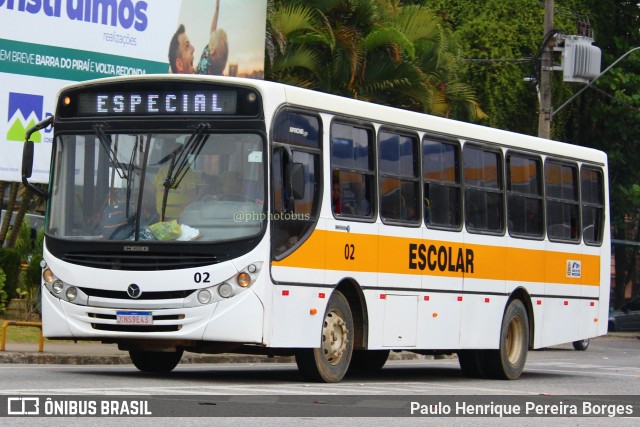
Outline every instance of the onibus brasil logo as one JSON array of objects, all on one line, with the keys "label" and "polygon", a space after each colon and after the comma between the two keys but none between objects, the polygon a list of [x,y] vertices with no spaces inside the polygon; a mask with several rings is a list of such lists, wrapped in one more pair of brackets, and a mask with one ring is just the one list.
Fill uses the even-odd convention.
[{"label": "onibus brasil logo", "polygon": [[[8,111],[8,125],[7,140],[24,142],[26,130],[35,125],[43,119],[43,111],[44,97],[39,95],[9,92]],[[31,140],[37,143],[42,142],[42,136],[41,132],[36,132],[31,136]],[[50,130],[44,132],[50,132]]]}]

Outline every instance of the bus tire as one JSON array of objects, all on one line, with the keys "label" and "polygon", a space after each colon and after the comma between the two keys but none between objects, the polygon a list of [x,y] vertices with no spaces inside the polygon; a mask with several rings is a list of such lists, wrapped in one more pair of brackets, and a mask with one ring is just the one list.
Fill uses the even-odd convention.
[{"label": "bus tire", "polygon": [[486,378],[486,373],[484,367],[485,363],[483,350],[462,350],[457,353],[460,366],[465,376],[472,378]]},{"label": "bus tire", "polygon": [[143,372],[158,373],[167,373],[172,371],[178,364],[183,354],[183,350],[179,350],[175,352],[161,352],[139,351],[130,350],[129,353],[132,361],[136,368]]},{"label": "bus tire", "polygon": [[349,371],[368,372],[377,372],[381,370],[385,364],[391,351],[389,350],[354,350],[349,367]]},{"label": "bus tire", "polygon": [[508,304],[504,315],[501,328],[500,345],[498,350],[486,350],[483,366],[489,378],[514,380],[520,377],[525,365],[527,357],[529,340],[529,329],[528,316],[524,304],[519,300],[515,299]]},{"label": "bus tire", "polygon": [[353,340],[354,326],[352,313],[347,300],[341,292],[335,291],[328,302],[322,327],[321,348],[315,348],[297,349],[295,358],[298,367],[303,376],[309,380],[321,382],[339,382],[345,375],[349,367],[353,350]]},{"label": "bus tire", "polygon": [[572,343],[575,350],[580,351],[584,351],[588,348],[590,341],[589,339],[583,339],[585,340],[581,340],[575,341]]}]

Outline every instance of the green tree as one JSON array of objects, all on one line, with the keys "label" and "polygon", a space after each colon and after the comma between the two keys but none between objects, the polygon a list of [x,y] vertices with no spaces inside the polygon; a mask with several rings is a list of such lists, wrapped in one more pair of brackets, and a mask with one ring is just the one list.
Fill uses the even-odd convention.
[{"label": "green tree", "polygon": [[[479,103],[488,116],[478,121],[489,126],[527,134],[536,135],[538,123],[538,104],[537,87],[530,79],[539,77],[539,60],[543,38],[544,2],[536,0],[488,0],[481,2],[470,0],[424,0],[424,4],[439,14],[452,28],[455,41],[462,47],[462,55],[466,60],[464,79],[475,89]],[[574,35],[577,22],[570,16],[558,12],[555,18],[555,29]],[[559,96],[571,90],[562,86],[560,73],[554,76],[554,96]]]},{"label": "green tree", "polygon": [[268,60],[266,68],[266,78],[339,95],[445,116],[451,115],[452,111],[468,117],[482,117],[484,114],[475,101],[473,90],[459,79],[456,49],[450,42],[450,33],[438,17],[424,7],[417,5],[404,6],[397,0],[311,0],[303,3],[291,1],[274,1],[268,15]]},{"label": "green tree", "polygon": [[6,275],[3,270],[4,269],[0,268],[0,314],[5,312],[6,308],[7,294],[4,290],[6,279]]},{"label": "green tree", "polygon": [[[537,135],[538,100],[534,87],[527,86],[522,80],[525,76],[534,76],[542,40],[544,3],[537,0],[487,0],[483,2],[468,0],[425,0],[414,2],[427,5],[451,25],[456,40],[463,48],[463,57],[483,60],[468,63],[466,77],[478,94],[478,101],[489,116],[484,122],[490,126]],[[608,154],[610,177],[610,212],[614,239],[640,241],[640,174],[636,166],[640,161],[640,151],[637,147],[640,136],[640,97],[638,93],[640,56],[640,52],[631,55],[602,77],[589,89],[553,117],[552,138],[602,150]],[[632,48],[640,45],[640,11],[636,2],[625,1],[615,2],[595,0],[557,0],[553,26],[568,35],[586,33],[595,35],[595,44],[602,49],[602,70]],[[639,249],[615,244],[616,286],[614,306],[620,306],[624,299],[625,286],[629,281],[638,282],[636,261]],[[562,82],[561,72],[553,75],[552,106],[557,108],[583,86]],[[533,58],[521,63],[494,60]]]},{"label": "green tree", "polygon": [[14,223],[13,227],[6,244],[10,248],[15,246],[18,240],[18,238],[23,229],[24,219],[27,212],[32,207],[32,203],[34,196],[32,192],[23,187],[20,204],[15,216]]},{"label": "green tree", "polygon": [[[640,84],[640,50],[625,58],[570,104],[563,113],[562,121],[567,139],[578,144],[600,149],[607,152],[609,161],[610,196],[612,235],[613,239],[640,242],[640,172],[637,167],[640,162],[640,151],[638,147],[640,140],[640,95],[637,89]],[[604,2],[595,0],[571,1],[567,6],[576,9],[583,7],[587,11],[596,36],[596,43],[602,50],[602,70],[631,49],[640,45],[640,12],[637,3],[625,1],[615,2]],[[616,266],[614,304],[617,308],[624,303],[627,282],[632,282],[635,286],[633,293],[639,293],[637,270],[638,247],[613,245]]]},{"label": "green tree", "polygon": [[11,183],[7,207],[2,223],[0,227],[0,249],[3,245],[10,227],[11,220],[13,213],[18,193],[19,187],[19,183],[14,182]]}]

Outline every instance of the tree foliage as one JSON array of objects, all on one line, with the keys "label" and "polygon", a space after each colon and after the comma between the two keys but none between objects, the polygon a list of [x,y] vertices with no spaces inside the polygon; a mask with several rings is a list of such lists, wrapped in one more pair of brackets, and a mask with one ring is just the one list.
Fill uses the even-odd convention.
[{"label": "tree foliage", "polygon": [[315,0],[304,1],[279,0],[269,3],[268,20],[266,78],[273,80],[335,94],[448,117],[454,113],[463,118],[481,118],[485,116],[476,101],[474,90],[460,79],[458,50],[446,25],[430,10],[420,5],[406,5],[394,0]]},{"label": "tree foliage", "polygon": [[[487,0],[480,2],[469,0],[425,0],[420,2],[440,14],[451,26],[457,42],[462,46],[464,57],[491,61],[485,62],[467,62],[466,79],[476,90],[478,101],[489,117],[484,123],[495,127],[537,135],[538,100],[535,88],[524,83],[523,77],[534,76],[543,37],[543,22],[544,2],[536,0]],[[636,165],[640,164],[640,151],[637,147],[640,136],[640,95],[637,90],[640,79],[640,51],[626,58],[604,75],[590,88],[552,118],[552,138],[602,150],[608,154],[610,177],[610,213],[614,239],[640,241],[640,173]],[[579,35],[581,31],[594,35],[595,43],[602,51],[602,70],[631,49],[640,45],[640,10],[637,2],[589,0],[557,0],[555,4],[554,27],[568,35]],[[625,286],[628,281],[638,282],[636,261],[638,250],[626,246],[616,246],[616,292],[614,305],[620,306],[624,297]],[[553,77],[552,106],[557,108],[580,89],[583,85],[562,82],[562,73],[556,72]],[[491,62],[498,59],[513,59],[533,58],[525,62]]]},{"label": "tree foliage", "polygon": [[4,269],[0,268],[0,314],[4,313],[6,309],[7,295],[7,294],[4,290],[5,285],[6,281],[6,275],[3,270]]},{"label": "tree foliage", "polygon": [[[579,144],[604,150],[608,154],[609,162],[611,221],[613,225],[612,237],[621,241],[640,241],[640,172],[637,166],[640,162],[640,151],[638,147],[640,139],[640,95],[637,89],[640,84],[640,51],[636,51],[622,60],[603,76],[567,108],[565,126],[567,139]],[[602,48],[602,70],[633,48],[640,46],[640,9],[637,3],[628,1],[608,2],[593,0],[575,1],[572,8],[583,6],[589,13],[596,38],[596,44]],[[615,306],[619,307],[624,300],[627,282],[632,282],[635,288],[631,294],[640,292],[637,274],[638,248],[622,245],[614,245],[616,271]]]}]

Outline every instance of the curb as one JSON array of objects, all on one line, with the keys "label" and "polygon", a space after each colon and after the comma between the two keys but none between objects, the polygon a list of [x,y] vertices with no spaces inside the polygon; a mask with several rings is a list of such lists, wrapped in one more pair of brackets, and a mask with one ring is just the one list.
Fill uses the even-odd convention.
[{"label": "curb", "polygon": [[[0,352],[0,364],[54,364],[77,365],[123,365],[132,364],[131,360],[127,353],[122,351],[117,354],[92,354],[56,353],[47,353],[45,344],[45,352],[41,353],[34,351],[6,351]],[[277,356],[273,357],[260,355],[228,354],[199,354],[186,352],[182,358],[180,364],[202,364],[206,363],[213,364],[245,363],[254,364],[263,363],[295,363],[295,358],[291,356]],[[419,360],[450,359],[457,358],[457,354],[430,356],[404,351],[396,352],[392,351],[389,356],[389,360]],[[640,339],[640,333],[614,332],[597,338],[599,339],[610,339],[614,338],[633,339]],[[80,345],[77,350],[83,351]]]},{"label": "curb", "polygon": [[[77,365],[121,365],[132,364],[130,357],[126,354],[120,355],[91,355],[36,353],[30,352],[0,352],[0,364],[54,364]],[[202,364],[206,363],[213,364],[246,363],[295,363],[295,358],[291,356],[279,356],[275,357],[237,354],[213,354],[215,355],[185,353],[179,364]],[[433,359],[435,356],[426,356],[408,352],[392,352],[389,356],[389,360],[422,360]],[[434,358],[445,358],[441,356]]]}]

